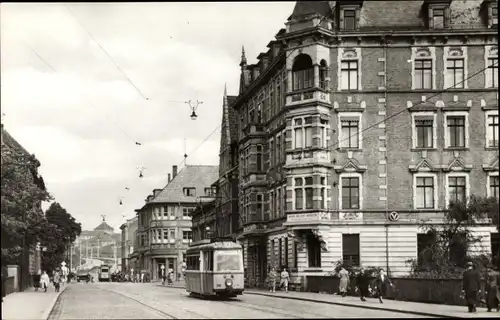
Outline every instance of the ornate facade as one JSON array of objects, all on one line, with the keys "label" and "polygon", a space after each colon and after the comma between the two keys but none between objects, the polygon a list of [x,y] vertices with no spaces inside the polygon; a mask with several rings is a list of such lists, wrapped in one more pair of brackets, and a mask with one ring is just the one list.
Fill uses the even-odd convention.
[{"label": "ornate facade", "polygon": [[[269,266],[287,266],[292,272],[292,282],[299,283],[302,276],[333,270],[336,262],[349,260],[355,265],[385,267],[393,276],[403,275],[409,271],[406,260],[417,258],[422,235],[417,223],[423,219],[438,223],[450,200],[461,200],[469,195],[498,196],[498,62],[497,3],[493,1],[462,1],[440,0],[410,1],[353,1],[298,1],[286,25],[268,45],[268,51],[257,56],[258,64],[248,64],[244,49],[241,61],[240,92],[232,106],[239,117],[239,197],[240,233],[237,239],[244,245],[244,259],[250,285],[263,284]],[[486,221],[477,231],[483,240],[471,253],[490,253],[496,228]]]}]

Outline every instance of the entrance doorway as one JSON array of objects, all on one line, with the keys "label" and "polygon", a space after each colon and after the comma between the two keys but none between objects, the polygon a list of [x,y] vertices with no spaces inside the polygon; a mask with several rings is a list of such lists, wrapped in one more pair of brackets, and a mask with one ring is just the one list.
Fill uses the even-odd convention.
[{"label": "entrance doorway", "polygon": [[[162,280],[162,265],[166,268],[167,268],[166,263],[166,259],[164,258],[156,258],[157,266],[157,278],[158,280]],[[167,270],[164,271],[167,272]]]}]

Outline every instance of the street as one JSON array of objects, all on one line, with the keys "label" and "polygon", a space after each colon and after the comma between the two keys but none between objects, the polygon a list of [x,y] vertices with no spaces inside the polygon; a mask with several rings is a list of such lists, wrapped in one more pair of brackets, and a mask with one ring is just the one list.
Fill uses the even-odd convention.
[{"label": "street", "polygon": [[229,301],[221,301],[210,299],[204,300],[192,297],[183,289],[165,287],[157,284],[125,283],[98,283],[88,284],[79,283],[70,285],[61,295],[49,317],[50,320],[65,319],[180,319],[184,318],[199,319],[244,318],[252,319],[265,318],[342,318],[419,318],[422,316],[404,314],[396,312],[381,311],[309,302],[288,300],[255,295],[245,294]]}]

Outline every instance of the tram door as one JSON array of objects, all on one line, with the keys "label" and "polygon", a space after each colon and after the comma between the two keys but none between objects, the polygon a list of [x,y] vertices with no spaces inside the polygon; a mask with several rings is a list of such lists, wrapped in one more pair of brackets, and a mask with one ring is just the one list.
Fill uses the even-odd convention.
[{"label": "tram door", "polygon": [[203,261],[204,263],[202,277],[203,288],[203,292],[207,293],[211,293],[213,290],[213,273],[212,275],[213,269],[213,254],[214,254],[213,250],[208,250],[210,251],[204,251],[203,254]]}]

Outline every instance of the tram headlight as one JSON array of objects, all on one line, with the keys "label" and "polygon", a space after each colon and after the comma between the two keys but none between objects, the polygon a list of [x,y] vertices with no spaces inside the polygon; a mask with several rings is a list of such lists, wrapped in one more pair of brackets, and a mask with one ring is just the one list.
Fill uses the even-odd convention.
[{"label": "tram headlight", "polygon": [[232,279],[226,279],[225,283],[226,287],[232,287],[233,283]]}]

